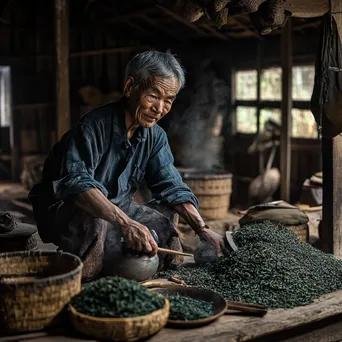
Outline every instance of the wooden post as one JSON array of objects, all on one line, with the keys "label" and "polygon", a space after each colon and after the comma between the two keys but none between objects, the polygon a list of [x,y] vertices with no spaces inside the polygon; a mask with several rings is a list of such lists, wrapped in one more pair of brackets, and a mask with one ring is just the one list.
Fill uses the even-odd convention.
[{"label": "wooden post", "polygon": [[69,80],[69,25],[67,0],[55,0],[55,32],[56,54],[56,92],[57,126],[57,139],[60,139],[66,131],[70,129],[70,115]]},{"label": "wooden post", "polygon": [[[340,135],[332,139],[328,139],[322,138],[323,179],[323,227],[321,235],[322,245],[322,249],[327,252],[332,253],[338,258],[342,258],[342,172],[342,138]],[[336,21],[340,37],[342,37],[342,4],[341,0],[331,0],[331,9],[334,14],[333,15]]]},{"label": "wooden post", "polygon": [[[22,149],[21,140],[21,119],[19,113],[14,108],[12,104],[12,92],[13,94],[12,81],[11,83],[11,112],[10,135],[11,157],[11,175],[12,181],[17,182],[20,180],[21,164]],[[15,29],[16,21],[16,17],[13,6],[11,6],[10,11],[10,19],[11,23],[10,30],[10,53],[12,57],[16,54],[16,43],[16,34]]]},{"label": "wooden post", "polygon": [[282,104],[281,108],[282,112],[280,140],[280,162],[281,184],[281,199],[285,201],[290,201],[290,187],[291,165],[291,136],[292,122],[291,118],[292,106],[292,23],[290,18],[282,33],[281,44],[282,75]]}]

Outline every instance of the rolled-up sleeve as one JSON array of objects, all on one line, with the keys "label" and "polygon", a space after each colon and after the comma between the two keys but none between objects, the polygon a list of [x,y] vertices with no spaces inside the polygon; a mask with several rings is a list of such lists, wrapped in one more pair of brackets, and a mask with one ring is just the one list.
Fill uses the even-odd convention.
[{"label": "rolled-up sleeve", "polygon": [[69,135],[63,155],[62,160],[60,178],[54,181],[53,184],[54,196],[56,200],[64,200],[68,197],[94,188],[98,188],[107,198],[108,192],[104,186],[94,179],[95,170],[100,161],[102,153],[102,143],[103,139],[96,132],[94,128],[84,124],[80,124]]},{"label": "rolled-up sleeve", "polygon": [[165,132],[161,131],[155,142],[151,155],[147,164],[145,178],[150,189],[155,199],[168,206],[189,202],[193,204],[198,209],[198,200],[189,187],[183,182],[180,174],[174,165],[174,160]]}]

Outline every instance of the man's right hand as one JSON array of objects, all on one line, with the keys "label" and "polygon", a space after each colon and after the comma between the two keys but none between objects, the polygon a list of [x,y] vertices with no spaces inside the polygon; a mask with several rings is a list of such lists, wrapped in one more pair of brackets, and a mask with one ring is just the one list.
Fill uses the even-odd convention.
[{"label": "man's right hand", "polygon": [[158,246],[152,235],[147,227],[143,225],[136,221],[130,219],[125,225],[121,225],[121,231],[123,235],[124,240],[128,248],[134,249],[134,250],[148,254],[151,257],[157,254]]}]

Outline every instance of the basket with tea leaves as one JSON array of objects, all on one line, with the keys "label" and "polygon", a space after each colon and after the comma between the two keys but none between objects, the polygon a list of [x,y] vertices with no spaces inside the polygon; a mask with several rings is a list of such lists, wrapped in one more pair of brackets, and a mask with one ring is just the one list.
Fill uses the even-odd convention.
[{"label": "basket with tea leaves", "polygon": [[97,280],[86,285],[82,291],[72,299],[70,306],[70,316],[72,324],[77,330],[94,338],[116,341],[120,340],[125,341],[129,340],[132,341],[146,337],[156,333],[166,325],[169,315],[169,301],[164,297],[159,294],[151,292],[137,282],[118,277],[108,277]]}]

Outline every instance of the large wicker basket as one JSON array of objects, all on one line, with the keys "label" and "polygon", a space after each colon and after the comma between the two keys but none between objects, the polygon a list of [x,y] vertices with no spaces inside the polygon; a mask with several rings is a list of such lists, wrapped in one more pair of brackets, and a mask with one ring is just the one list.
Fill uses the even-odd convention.
[{"label": "large wicker basket", "polygon": [[4,330],[7,333],[14,333],[40,330],[50,325],[56,318],[73,296],[80,292],[81,288],[81,273],[83,265],[79,258],[71,254],[61,252],[35,251],[25,251],[0,254],[0,330]]},{"label": "large wicker basket", "polygon": [[164,307],[149,314],[142,316],[130,318],[104,318],[94,317],[77,312],[75,308],[71,305],[69,305],[70,319],[73,326],[76,330],[86,335],[99,340],[122,341],[134,341],[152,336],[161,330],[166,324],[168,320],[170,307],[169,301],[164,297],[165,303]]},{"label": "large wicker basket", "polygon": [[202,217],[207,220],[212,220],[221,219],[225,217],[228,211],[230,204],[230,198],[232,191],[232,175],[229,173],[214,174],[216,173],[207,173],[179,168],[179,171],[182,176],[183,180],[191,189],[198,199],[199,203],[199,211]]},{"label": "large wicker basket", "polygon": [[300,224],[302,225],[298,225],[286,226],[286,227],[295,233],[299,238],[302,242],[308,242],[309,240],[309,226],[306,224]]}]

